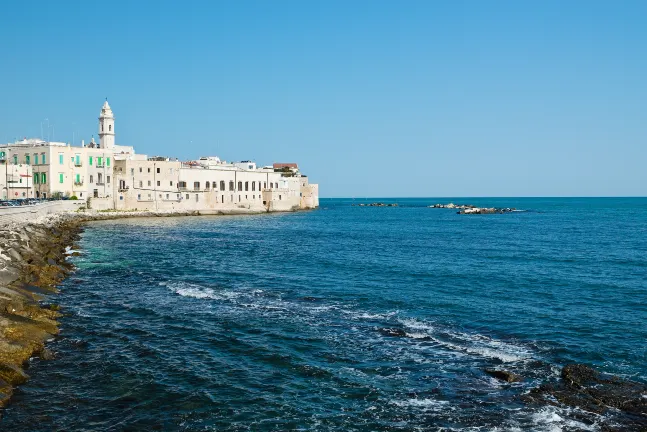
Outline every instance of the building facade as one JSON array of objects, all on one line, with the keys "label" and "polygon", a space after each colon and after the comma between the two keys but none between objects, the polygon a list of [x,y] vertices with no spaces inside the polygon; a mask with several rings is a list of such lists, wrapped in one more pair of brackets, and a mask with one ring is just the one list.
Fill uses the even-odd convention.
[{"label": "building facade", "polygon": [[0,146],[0,162],[10,165],[30,167],[33,177],[31,189],[24,192],[34,198],[66,196],[94,202],[92,207],[111,208],[121,210],[169,210],[226,211],[244,210],[255,211],[285,211],[318,207],[318,186],[309,184],[308,178],[300,173],[296,164],[276,164],[259,169],[254,161],[228,163],[216,157],[203,157],[195,161],[183,162],[162,157],[148,157],[135,153],[134,147],[116,145],[115,116],[106,100],[99,115],[99,144],[92,139],[88,145],[77,147],[61,142],[48,142],[36,139],[24,140]]}]

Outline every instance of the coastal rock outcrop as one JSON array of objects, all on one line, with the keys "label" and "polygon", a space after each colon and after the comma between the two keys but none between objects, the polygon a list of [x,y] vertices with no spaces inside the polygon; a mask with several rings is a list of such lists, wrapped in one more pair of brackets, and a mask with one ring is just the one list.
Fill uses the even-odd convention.
[{"label": "coastal rock outcrop", "polygon": [[447,204],[436,204],[428,206],[430,208],[455,209],[459,210],[456,214],[468,214],[472,215],[479,214],[501,214],[516,211],[516,208],[509,208],[487,207],[478,207],[474,205],[464,204],[459,204],[449,203]]},{"label": "coastal rock outcrop", "polygon": [[514,373],[508,371],[496,369],[485,369],[484,372],[489,375],[497,379],[510,383],[523,381],[522,377]]},{"label": "coastal rock outcrop", "polygon": [[391,203],[373,202],[375,203],[363,204],[365,203],[357,204],[353,204],[350,206],[369,207],[398,207],[398,203]]},{"label": "coastal rock outcrop", "polygon": [[622,425],[621,429],[608,428],[608,430],[647,430],[647,385],[613,376],[603,374],[588,366],[581,364],[573,364],[565,366],[562,370],[559,381],[552,383],[545,383],[530,391],[525,397],[526,402],[554,405],[561,404],[599,414],[612,413]]}]

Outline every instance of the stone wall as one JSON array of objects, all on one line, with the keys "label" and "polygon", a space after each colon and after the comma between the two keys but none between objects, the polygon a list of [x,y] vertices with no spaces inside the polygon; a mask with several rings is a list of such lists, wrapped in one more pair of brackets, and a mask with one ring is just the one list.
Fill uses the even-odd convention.
[{"label": "stone wall", "polygon": [[74,211],[79,207],[85,205],[85,201],[78,200],[80,201],[55,201],[28,206],[8,207],[0,207],[0,225],[2,225],[13,222],[27,222],[35,220],[40,217],[48,214],[67,211]]}]

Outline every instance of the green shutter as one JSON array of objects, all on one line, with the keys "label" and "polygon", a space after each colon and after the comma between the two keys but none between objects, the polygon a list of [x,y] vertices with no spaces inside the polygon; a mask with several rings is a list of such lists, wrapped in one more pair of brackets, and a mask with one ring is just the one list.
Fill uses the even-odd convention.
[{"label": "green shutter", "polygon": [[76,183],[80,183],[80,174],[76,174]]},{"label": "green shutter", "polygon": [[46,184],[46,179],[47,181],[46,174],[47,173],[42,173],[42,178],[41,181],[42,179],[41,183],[43,184]]},{"label": "green shutter", "polygon": [[34,173],[33,180],[33,184],[38,184],[39,176],[37,172],[35,175]]},{"label": "green shutter", "polygon": [[59,174],[59,183],[61,183],[61,185],[64,181],[64,174],[60,173],[62,174]]},{"label": "green shutter", "polygon": [[38,165],[38,154],[34,154],[34,165]]},{"label": "green shutter", "polygon": [[42,157],[42,164],[46,164],[47,163],[46,160],[46,156],[43,152]]},{"label": "green shutter", "polygon": [[107,165],[109,168],[110,164],[110,159],[108,156],[107,161]]},{"label": "green shutter", "polygon": [[18,163],[18,156],[16,155],[14,155],[14,165],[17,165]]},{"label": "green shutter", "polygon": [[92,166],[93,162],[93,157],[91,156],[89,156],[89,165]]},{"label": "green shutter", "polygon": [[26,165],[30,165],[30,157],[29,155],[25,155],[25,163]]},{"label": "green shutter", "polygon": [[63,154],[59,154],[59,164],[61,164],[61,166],[64,162],[64,158]]}]

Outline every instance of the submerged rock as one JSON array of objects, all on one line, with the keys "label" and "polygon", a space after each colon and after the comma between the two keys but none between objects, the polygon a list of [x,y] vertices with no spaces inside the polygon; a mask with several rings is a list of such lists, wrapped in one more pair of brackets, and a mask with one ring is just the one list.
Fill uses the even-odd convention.
[{"label": "submerged rock", "polygon": [[484,372],[489,375],[497,379],[510,383],[523,381],[522,377],[514,373],[507,371],[503,370],[491,369],[485,369]]},{"label": "submerged rock", "polygon": [[405,331],[403,329],[399,328],[380,328],[379,331],[382,335],[392,337],[406,337],[407,335]]}]

